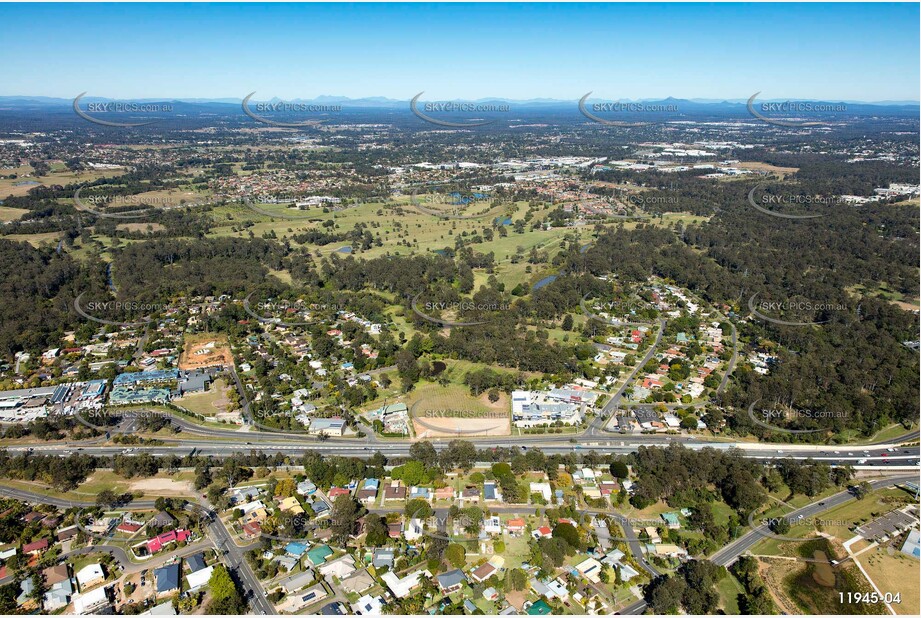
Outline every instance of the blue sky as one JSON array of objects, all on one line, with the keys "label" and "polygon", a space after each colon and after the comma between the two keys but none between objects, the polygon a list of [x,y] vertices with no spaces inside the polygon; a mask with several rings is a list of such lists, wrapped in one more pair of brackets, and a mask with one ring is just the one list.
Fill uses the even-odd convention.
[{"label": "blue sky", "polygon": [[424,90],[426,99],[502,97],[513,99],[552,98],[574,100],[590,90],[599,98],[745,98],[760,90],[764,99],[813,98],[844,100],[919,100],[919,4],[711,4],[268,4],[158,4],[0,4],[0,95],[40,95],[72,98],[81,92],[114,98],[179,97],[240,98],[255,90],[258,98],[312,98],[319,95],[374,96],[407,99]]}]

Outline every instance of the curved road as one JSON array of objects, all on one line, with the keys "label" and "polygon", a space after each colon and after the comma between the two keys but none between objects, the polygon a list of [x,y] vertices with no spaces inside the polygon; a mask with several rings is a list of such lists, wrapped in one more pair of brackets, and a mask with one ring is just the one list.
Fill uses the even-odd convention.
[{"label": "curved road", "polygon": [[[709,560],[718,565],[727,567],[734,563],[739,557],[760,541],[770,537],[768,527],[761,525],[730,543],[713,554]],[[805,506],[790,513],[787,517],[812,517],[818,514],[836,507],[856,498],[849,491],[843,491],[824,499]],[[874,490],[909,482],[918,482],[918,474],[916,474],[871,481]],[[642,614],[648,606],[644,600],[639,600],[619,611],[620,614]]]},{"label": "curved road", "polygon": [[[176,555],[185,556],[196,552],[212,543],[226,560],[231,570],[236,572],[244,589],[245,598],[258,613],[264,615],[276,614],[276,610],[266,597],[264,590],[244,557],[244,552],[257,546],[257,544],[242,548],[236,545],[226,527],[206,500],[201,500],[201,505],[205,510],[208,522],[207,529],[210,541],[201,541],[184,549],[181,554],[171,553],[163,558],[162,562]],[[0,488],[0,495],[31,503],[50,504],[60,508],[86,508],[95,506],[94,502],[73,501],[17,489]],[[132,563],[126,552],[122,548],[114,546],[97,545],[92,547],[75,550],[66,555],[78,555],[101,552],[110,553],[126,568],[126,572],[133,572],[155,566],[158,559],[142,564]],[[155,509],[155,500],[142,500],[129,503],[121,508],[130,509]]]}]

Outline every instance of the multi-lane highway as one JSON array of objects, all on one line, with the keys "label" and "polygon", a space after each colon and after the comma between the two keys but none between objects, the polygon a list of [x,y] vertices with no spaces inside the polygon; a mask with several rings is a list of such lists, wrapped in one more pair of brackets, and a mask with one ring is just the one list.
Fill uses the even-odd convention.
[{"label": "multi-lane highway", "polygon": [[[786,458],[813,459],[834,465],[866,466],[876,468],[898,468],[918,465],[919,450],[916,431],[895,441],[870,445],[848,446],[772,444],[745,442],[714,442],[687,436],[639,435],[616,437],[600,437],[572,442],[564,435],[556,440],[543,436],[533,436],[536,440],[526,440],[519,437],[469,440],[481,449],[500,448],[538,448],[546,454],[596,452],[602,454],[625,454],[636,451],[640,446],[665,446],[676,443],[691,449],[706,448],[735,449],[743,456],[765,462]],[[248,432],[215,439],[192,437],[186,440],[171,440],[169,444],[131,447],[133,454],[145,452],[156,456],[195,454],[220,458],[237,453],[261,452],[271,456],[277,453],[294,457],[310,452],[366,458],[378,451],[389,458],[407,457],[412,443],[408,441],[382,441],[372,444],[359,440],[337,440],[319,441],[279,438],[271,434]],[[88,443],[46,443],[6,446],[8,453],[30,452],[62,456],[79,453],[110,457],[127,451],[126,447]],[[451,439],[431,440],[437,451],[446,448]]]}]

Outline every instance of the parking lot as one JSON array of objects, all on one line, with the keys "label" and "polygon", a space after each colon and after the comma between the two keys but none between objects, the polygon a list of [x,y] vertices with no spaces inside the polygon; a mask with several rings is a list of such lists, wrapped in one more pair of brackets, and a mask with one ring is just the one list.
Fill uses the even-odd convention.
[{"label": "parking lot", "polygon": [[901,510],[897,510],[889,513],[857,528],[857,532],[866,539],[874,540],[889,536],[906,529],[915,523],[916,519],[910,515]]}]

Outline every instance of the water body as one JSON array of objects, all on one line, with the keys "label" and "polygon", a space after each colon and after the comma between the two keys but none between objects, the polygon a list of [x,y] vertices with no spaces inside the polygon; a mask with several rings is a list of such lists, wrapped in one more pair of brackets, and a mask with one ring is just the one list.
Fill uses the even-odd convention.
[{"label": "water body", "polygon": [[546,277],[545,277],[533,285],[532,290],[533,291],[537,290],[548,285],[557,279],[559,275],[551,275]]},{"label": "water body", "polygon": [[22,181],[14,182],[13,185],[14,187],[25,186],[33,186],[41,184],[40,182],[31,180],[26,180]]},{"label": "water body", "polygon": [[352,253],[352,247],[350,246],[345,246],[336,250],[336,252],[348,254]]},{"label": "water body", "polygon": [[592,242],[581,247],[580,248],[579,253],[581,254],[583,254],[592,246]]},{"label": "water body", "polygon": [[507,226],[512,224],[512,222],[511,218],[507,217],[503,219],[501,217],[497,217],[495,220],[496,223],[499,223],[504,226]]},{"label": "water body", "polygon": [[117,294],[117,290],[115,285],[113,276],[112,271],[112,263],[108,263],[106,269],[108,280],[108,285],[113,294]]}]

